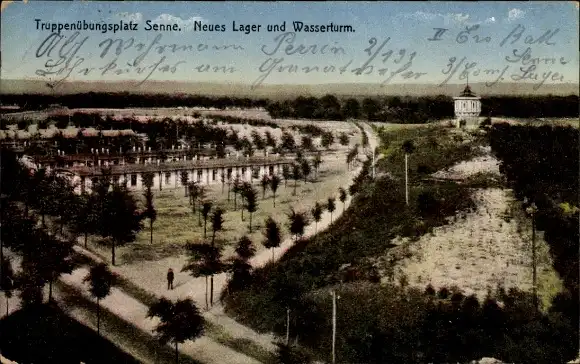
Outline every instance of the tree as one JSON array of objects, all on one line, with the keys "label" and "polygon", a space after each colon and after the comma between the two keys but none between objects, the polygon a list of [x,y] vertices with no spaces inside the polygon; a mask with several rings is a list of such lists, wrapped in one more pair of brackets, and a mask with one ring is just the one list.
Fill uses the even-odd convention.
[{"label": "tree", "polygon": [[206,187],[202,186],[199,186],[198,190],[197,199],[197,203],[199,204],[198,215],[198,226],[202,227],[202,206],[203,202],[206,197],[207,191]]},{"label": "tree", "polygon": [[350,118],[358,118],[360,115],[360,106],[359,101],[353,98],[348,98],[350,99],[347,99],[343,108],[343,112],[345,117]]},{"label": "tree", "polygon": [[352,162],[354,161],[358,154],[358,144],[351,149],[347,155],[346,160],[347,164],[347,168],[350,169]]},{"label": "tree", "polygon": [[339,137],[339,143],[343,146],[347,146],[349,143],[349,138],[347,134],[343,132],[342,132]]},{"label": "tree", "polygon": [[307,159],[303,159],[300,164],[301,172],[302,175],[304,179],[305,184],[307,181],[308,176],[311,174],[311,168],[310,164]]},{"label": "tree", "polygon": [[44,231],[40,231],[41,237],[40,244],[35,251],[31,263],[36,265],[41,277],[49,284],[49,302],[52,302],[52,289],[54,281],[63,273],[71,274],[74,266],[72,260],[73,248],[74,242],[62,241]]},{"label": "tree", "polygon": [[[217,232],[222,230],[223,226],[223,213],[224,213],[222,209],[218,207],[214,211],[212,215],[212,234],[211,247],[214,248],[215,246],[215,237]],[[210,291],[211,293],[211,303],[213,306],[213,295],[214,285],[213,274],[210,281],[211,287]]]},{"label": "tree", "polygon": [[43,289],[45,282],[38,271],[37,267],[33,264],[25,264],[24,259],[21,265],[22,270],[17,274],[16,281],[20,291],[21,306],[24,308],[29,307],[37,307],[43,303]]},{"label": "tree", "polygon": [[100,235],[111,239],[112,257],[112,264],[115,265],[115,247],[121,245],[134,241],[137,233],[141,230],[142,226],[141,222],[143,215],[138,212],[136,202],[133,197],[124,186],[114,186],[113,190],[106,195],[103,211],[101,218],[102,222]]},{"label": "tree", "polygon": [[147,188],[151,188],[153,187],[154,179],[154,173],[150,172],[145,172],[147,173],[143,173],[141,178],[142,180],[142,184]]},{"label": "tree", "polygon": [[250,183],[253,184],[253,180],[259,178],[259,168],[250,167]]},{"label": "tree", "polygon": [[231,181],[231,176],[229,173],[227,176],[228,193],[227,197],[227,201],[230,202],[230,196],[232,180]]},{"label": "tree", "polygon": [[252,184],[247,182],[244,182],[240,184],[239,188],[241,208],[241,220],[244,221],[244,212],[246,205],[245,203],[246,199],[246,192],[250,189],[252,188]]},{"label": "tree", "polygon": [[213,205],[211,201],[207,201],[203,203],[202,208],[202,212],[204,223],[204,238],[208,237],[207,236],[207,220],[209,216],[209,214]]},{"label": "tree", "polygon": [[287,181],[292,178],[290,177],[292,176],[290,166],[287,165],[289,164],[283,164],[282,167],[282,174],[284,179],[285,185],[286,188],[287,186]]},{"label": "tree", "polygon": [[380,110],[380,108],[379,104],[375,99],[369,98],[365,98],[364,100],[363,98],[362,109],[362,114],[369,120],[374,120],[377,114]]},{"label": "tree", "polygon": [[145,205],[144,216],[145,218],[149,219],[150,235],[150,243],[153,244],[153,226],[156,219],[157,213],[153,203],[153,194],[151,186],[147,186],[144,192],[145,201]]},{"label": "tree", "polygon": [[334,137],[332,133],[333,132],[327,131],[329,132],[324,132],[321,137],[321,146],[327,149],[334,143]]},{"label": "tree", "polygon": [[293,163],[292,166],[292,179],[295,181],[293,194],[295,197],[296,193],[297,186],[297,182],[301,177],[301,168],[299,164]]},{"label": "tree", "polygon": [[303,135],[301,138],[301,148],[304,150],[312,150],[314,147],[312,137],[311,137],[308,135]]},{"label": "tree", "polygon": [[267,130],[265,133],[266,141],[266,145],[271,147],[274,148],[276,147],[276,139],[272,136],[271,132]]},{"label": "tree", "polygon": [[296,143],[294,137],[289,132],[285,132],[282,134],[281,141],[281,148],[284,149],[291,151],[295,149],[296,145]]},{"label": "tree", "polygon": [[75,206],[77,213],[73,216],[71,227],[74,233],[80,234],[84,234],[84,246],[87,247],[88,237],[89,234],[97,232],[98,223],[100,218],[98,208],[98,200],[96,195],[90,195],[86,192],[82,192],[76,200],[77,202]]},{"label": "tree", "polygon": [[323,210],[323,206],[317,202],[316,202],[314,207],[312,208],[311,213],[312,216],[315,222],[315,235],[317,232],[317,226],[318,222],[320,222],[322,216]]},{"label": "tree", "polygon": [[228,285],[228,290],[232,289],[235,290],[244,289],[250,283],[251,277],[251,266],[249,263],[249,259],[255,255],[256,249],[251,241],[247,236],[243,236],[237,243],[235,248],[236,256],[229,260],[228,270],[232,275]]},{"label": "tree", "polygon": [[[224,171],[222,171],[221,175],[220,173],[220,178],[222,185],[222,193],[223,195],[224,191],[226,180],[226,175]],[[229,200],[229,195],[228,198]]]},{"label": "tree", "polygon": [[303,364],[310,363],[311,359],[296,347],[286,343],[278,342],[276,344],[276,364]]},{"label": "tree", "polygon": [[241,188],[242,186],[241,181],[239,175],[236,175],[236,176],[233,182],[233,186],[232,191],[234,194],[234,210],[237,210],[237,194],[241,192],[242,191]]},{"label": "tree", "polygon": [[263,199],[265,199],[265,194],[270,184],[270,179],[268,175],[266,174],[265,174],[262,176],[261,183],[263,194]]},{"label": "tree", "polygon": [[346,190],[342,187],[340,187],[339,190],[339,199],[340,201],[343,205],[343,213],[345,209],[346,198],[347,200],[347,194]]},{"label": "tree", "polygon": [[[208,296],[208,279],[210,276],[213,280],[213,275],[221,272],[223,267],[220,263],[220,258],[221,254],[217,247],[213,247],[207,244],[201,244],[187,243],[186,248],[189,255],[187,263],[183,267],[181,271],[186,271],[190,272],[191,276],[195,278],[201,277],[205,277],[206,289],[205,295],[206,309],[209,309]],[[213,287],[212,289],[212,298],[213,296]]]},{"label": "tree", "polygon": [[204,331],[204,320],[197,307],[191,299],[178,300],[174,303],[163,297],[150,307],[147,316],[149,318],[159,317],[160,322],[154,330],[159,341],[163,344],[174,343],[175,347],[175,358],[177,364],[179,361],[179,354],[178,345],[188,340],[194,340],[202,335]]},{"label": "tree", "polygon": [[273,205],[275,208],[275,203],[276,193],[279,187],[281,181],[279,176],[278,175],[274,175],[270,178],[269,183],[270,181],[270,188],[272,192],[273,196]]},{"label": "tree", "polygon": [[189,176],[188,172],[184,170],[185,171],[181,171],[180,176],[181,183],[184,188],[185,197],[187,197],[188,187],[187,188],[188,184]]},{"label": "tree", "polygon": [[77,195],[74,191],[74,187],[65,176],[57,175],[53,177],[51,185],[53,201],[53,205],[51,215],[57,217],[56,221],[57,221],[60,227],[60,235],[63,234],[64,225],[70,223],[74,217],[76,212]]},{"label": "tree", "polygon": [[314,157],[312,161],[312,166],[314,167],[315,171],[315,178],[317,178],[319,168],[322,163],[321,153],[319,151]]},{"label": "tree", "polygon": [[270,216],[265,222],[265,229],[264,233],[265,239],[262,243],[266,249],[272,249],[272,261],[274,261],[274,248],[279,247],[282,241],[281,232],[280,228],[277,222]]},{"label": "tree", "polygon": [[87,276],[83,280],[83,282],[88,282],[90,286],[89,291],[93,297],[97,300],[97,330],[100,335],[100,300],[104,298],[110,294],[111,288],[115,285],[116,277],[109,269],[105,263],[99,263],[91,268]]},{"label": "tree", "polygon": [[295,237],[295,242],[297,242],[299,238],[301,238],[304,234],[305,227],[309,224],[308,218],[305,213],[296,212],[293,208],[290,213],[287,215],[289,219],[289,230]]},{"label": "tree", "polygon": [[266,147],[266,143],[261,135],[255,130],[253,130],[251,134],[254,146],[257,148],[255,149],[261,150],[265,148]]},{"label": "tree", "polygon": [[198,182],[196,181],[192,181],[188,183],[189,198],[189,202],[192,207],[192,213],[195,214],[196,212],[196,201],[199,195],[200,191],[200,186]]},{"label": "tree", "polygon": [[217,207],[211,216],[212,230],[212,236],[211,245],[214,246],[216,233],[222,230],[224,221],[223,216],[224,211],[221,208]]},{"label": "tree", "polygon": [[408,175],[408,157],[415,149],[415,147],[412,141],[408,140],[407,140],[402,144],[402,149],[405,154],[405,188],[406,204],[408,207],[409,203],[409,196]]},{"label": "tree", "polygon": [[33,174],[31,181],[31,189],[29,190],[29,194],[33,194],[37,198],[32,201],[32,206],[36,208],[41,217],[42,226],[46,226],[45,221],[46,214],[50,214],[51,209],[53,206],[53,192],[51,184],[51,177],[47,173],[45,169],[38,169]]},{"label": "tree", "polygon": [[329,197],[327,203],[327,210],[330,212],[331,218],[330,220],[332,224],[332,217],[334,210],[335,212],[336,207],[335,202],[335,198],[333,197]]},{"label": "tree", "polygon": [[249,214],[249,231],[251,234],[252,230],[252,219],[253,213],[257,211],[257,192],[251,185],[246,188],[244,192],[244,196],[246,201],[246,208]]},{"label": "tree", "polygon": [[236,245],[235,252],[239,258],[244,260],[248,260],[254,256],[256,251],[256,249],[249,237],[245,235],[240,238]]},{"label": "tree", "polygon": [[2,257],[0,263],[0,290],[4,293],[6,301],[6,317],[9,313],[9,300],[12,296],[12,292],[15,287],[15,276],[9,257]]}]

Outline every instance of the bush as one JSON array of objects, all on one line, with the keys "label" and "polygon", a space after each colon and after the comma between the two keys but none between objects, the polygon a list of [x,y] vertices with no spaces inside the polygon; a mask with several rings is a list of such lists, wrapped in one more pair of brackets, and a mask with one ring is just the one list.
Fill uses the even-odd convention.
[{"label": "bush", "polygon": [[492,125],[492,121],[490,117],[486,117],[479,125],[480,128],[485,128]]}]

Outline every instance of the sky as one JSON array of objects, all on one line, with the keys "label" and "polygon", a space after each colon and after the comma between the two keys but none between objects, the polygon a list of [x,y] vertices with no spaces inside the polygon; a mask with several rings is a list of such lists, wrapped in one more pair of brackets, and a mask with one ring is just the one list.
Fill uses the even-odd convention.
[{"label": "sky", "polygon": [[[29,1],[25,3],[2,4],[1,23],[2,79],[39,79],[54,82],[81,80],[137,80],[165,80],[199,82],[224,82],[254,84],[388,83],[449,83],[488,82],[578,83],[579,55],[578,24],[578,3],[566,2],[286,2],[146,2],[142,1],[104,2],[75,1],[71,2]],[[115,33],[86,30],[43,30],[41,25],[76,23],[80,21],[90,24],[99,23],[116,24],[134,22],[138,30],[122,30]],[[312,25],[350,25],[354,31],[336,32],[296,32],[292,24],[297,21]],[[158,24],[176,25],[176,31],[145,30],[147,21]],[[234,31],[234,21],[238,30],[241,24],[261,26],[258,32]],[[195,22],[207,27],[224,26],[226,31],[195,31]],[[267,26],[285,23],[287,29],[268,31]],[[444,28],[438,40],[427,40],[436,34],[435,28]],[[459,32],[472,29],[463,39]],[[106,44],[119,40],[106,51]],[[122,46],[116,55],[116,45],[122,42]]]}]

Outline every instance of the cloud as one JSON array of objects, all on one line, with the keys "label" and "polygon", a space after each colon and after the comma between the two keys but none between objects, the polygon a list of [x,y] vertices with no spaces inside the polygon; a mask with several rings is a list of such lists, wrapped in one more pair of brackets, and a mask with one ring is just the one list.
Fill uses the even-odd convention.
[{"label": "cloud", "polygon": [[154,21],[155,23],[164,24],[176,24],[183,30],[192,30],[195,22],[200,22],[205,23],[207,19],[197,16],[193,16],[187,19],[184,19],[180,17],[169,14],[160,14]]},{"label": "cloud", "polygon": [[[472,20],[470,14],[460,13],[436,13],[420,11],[413,12],[415,13],[410,13],[402,14],[402,18],[411,19],[419,21],[442,21],[444,25],[448,26],[453,25],[467,25],[481,24],[481,21],[476,21]],[[495,22],[495,18],[488,18],[485,22]]]},{"label": "cloud", "polygon": [[484,23],[495,23],[496,21],[495,17],[492,17],[485,19]]},{"label": "cloud", "polygon": [[514,8],[508,11],[508,13],[507,20],[511,22],[512,21],[514,21],[523,18],[523,17],[525,13],[523,10],[515,8]]},{"label": "cloud", "polygon": [[127,21],[140,22],[142,19],[143,18],[141,13],[133,13],[124,12],[116,14],[116,17]]}]

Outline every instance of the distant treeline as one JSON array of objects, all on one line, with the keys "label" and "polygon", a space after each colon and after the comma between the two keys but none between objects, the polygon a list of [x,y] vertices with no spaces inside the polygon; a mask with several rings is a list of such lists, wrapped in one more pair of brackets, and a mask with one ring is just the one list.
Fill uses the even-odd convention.
[{"label": "distant treeline", "polygon": [[169,94],[132,94],[127,92],[117,93],[101,93],[89,92],[85,93],[62,95],[43,95],[11,94],[2,95],[2,103],[5,105],[18,105],[21,109],[28,110],[38,110],[46,108],[52,105],[57,104],[71,108],[127,108],[178,107],[183,106],[190,107],[202,107],[209,108],[213,107],[223,109],[230,107],[253,108],[265,107],[268,103],[268,99],[259,99],[228,97],[210,97],[197,95]]},{"label": "distant treeline", "polygon": [[[360,101],[354,98],[350,98],[341,102],[335,96],[327,95],[319,99],[312,97],[300,97],[282,102],[275,102],[268,105],[267,109],[272,118],[297,118],[331,120],[343,120],[347,118],[363,118],[373,121],[399,123],[422,123],[454,117],[454,102],[452,97],[441,95],[436,96],[410,97],[389,96],[378,98],[365,98]],[[528,118],[533,117],[578,117],[578,96],[548,96],[498,96],[482,98],[482,116],[498,116]]]},{"label": "distant treeline", "polygon": [[[329,120],[343,120],[349,118],[361,118],[370,120],[397,123],[421,123],[454,117],[454,105],[452,97],[442,95],[417,97],[405,96],[368,97],[361,100],[356,98],[340,99],[333,95],[326,95],[320,98],[314,97],[300,96],[295,99],[275,102],[265,99],[238,98],[232,97],[211,97],[192,95],[183,95],[112,93],[89,93],[66,95],[3,95],[3,105],[18,105],[25,110],[39,110],[54,104],[75,108],[120,108],[143,107],[198,107],[223,109],[231,107],[248,108],[265,107],[272,118],[295,118]],[[579,98],[575,95],[563,96],[543,95],[545,96],[495,96],[482,98],[482,116],[498,116],[527,118],[558,117],[578,117]]]}]

